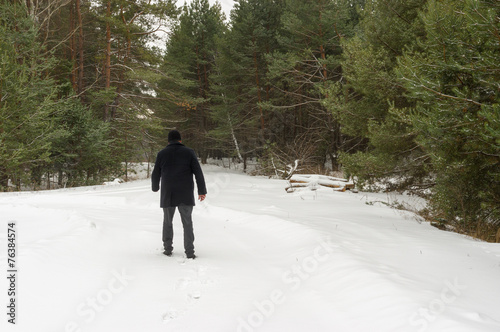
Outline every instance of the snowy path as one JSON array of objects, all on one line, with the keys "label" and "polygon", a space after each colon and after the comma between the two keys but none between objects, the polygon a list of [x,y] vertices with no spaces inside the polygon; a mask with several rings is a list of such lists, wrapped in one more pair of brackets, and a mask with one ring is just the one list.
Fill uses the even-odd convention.
[{"label": "snowy path", "polygon": [[[164,256],[161,249],[161,228],[162,212],[158,205],[158,194],[151,192],[148,179],[114,186],[100,186],[45,192],[0,194],[0,211],[2,218],[1,240],[5,245],[7,221],[16,221],[18,237],[18,314],[16,327],[8,323],[6,314],[0,325],[10,331],[148,331],[396,331],[500,331],[500,245],[480,242],[455,234],[443,232],[417,221],[411,214],[391,209],[374,201],[388,199],[384,196],[333,192],[326,190],[297,194],[285,194],[285,181],[246,176],[207,166],[205,170],[209,192],[206,203],[198,204],[194,211],[197,260],[184,260],[182,244],[182,226],[176,214],[173,258]],[[6,272],[6,246],[2,245],[0,260]],[[6,303],[7,280],[3,277],[0,286]]]}]

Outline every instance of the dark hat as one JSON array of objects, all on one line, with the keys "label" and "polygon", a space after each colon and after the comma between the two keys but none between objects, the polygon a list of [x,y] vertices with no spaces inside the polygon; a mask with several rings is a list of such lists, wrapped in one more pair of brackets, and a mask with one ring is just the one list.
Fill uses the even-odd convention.
[{"label": "dark hat", "polygon": [[181,135],[179,131],[175,130],[171,130],[168,134],[168,142],[176,141],[180,141],[181,139]]}]

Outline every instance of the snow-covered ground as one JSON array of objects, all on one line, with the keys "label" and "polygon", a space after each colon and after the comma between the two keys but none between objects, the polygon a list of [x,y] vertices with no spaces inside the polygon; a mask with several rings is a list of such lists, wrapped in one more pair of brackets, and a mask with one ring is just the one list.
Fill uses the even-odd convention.
[{"label": "snow-covered ground", "polygon": [[196,260],[185,260],[182,246],[182,227],[177,213],[174,228],[174,256],[162,256],[162,211],[159,207],[159,194],[151,192],[149,179],[121,184],[39,192],[0,193],[1,237],[0,260],[2,268],[7,275],[7,230],[9,222],[15,222],[17,247],[16,326],[8,323],[9,280],[3,276],[0,283],[3,307],[1,331],[51,332],[66,331],[98,332],[123,331],[213,331],[217,332],[284,331],[405,331],[500,332],[500,245],[486,243],[434,228],[409,213],[392,209],[376,201],[387,201],[387,196],[363,193],[337,192],[326,188],[289,194],[285,193],[286,181],[250,176],[208,165],[204,169],[209,191],[206,201],[197,205],[194,210]]}]

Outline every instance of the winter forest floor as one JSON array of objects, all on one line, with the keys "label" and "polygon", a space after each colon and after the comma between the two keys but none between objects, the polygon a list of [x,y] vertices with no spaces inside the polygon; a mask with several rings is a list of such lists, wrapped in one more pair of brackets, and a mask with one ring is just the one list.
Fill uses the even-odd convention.
[{"label": "winter forest floor", "polygon": [[215,331],[335,331],[358,332],[377,331],[500,332],[500,244],[486,243],[457,234],[438,230],[409,212],[392,209],[379,201],[409,198],[367,193],[336,192],[326,188],[289,194],[285,193],[286,181],[251,176],[214,166],[204,166],[209,193],[205,202],[198,203],[193,212],[197,260],[186,260],[182,248],[182,227],[177,213],[174,225],[174,256],[162,256],[162,211],[159,207],[159,194],[151,192],[149,179],[120,184],[36,192],[0,193],[0,212],[2,216],[0,262],[5,274],[9,277],[7,264],[8,224],[15,223],[16,263],[16,325],[8,323],[9,280],[3,276],[0,286],[4,311],[1,326],[2,331],[48,332],[79,331],[105,332],[116,331]]}]

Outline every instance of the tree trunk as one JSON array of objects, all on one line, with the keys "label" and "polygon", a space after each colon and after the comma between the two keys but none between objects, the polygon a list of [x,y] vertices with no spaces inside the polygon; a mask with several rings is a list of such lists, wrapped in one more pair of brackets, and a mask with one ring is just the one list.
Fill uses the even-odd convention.
[{"label": "tree trunk", "polygon": [[[208,95],[208,71],[206,63],[207,57],[205,52],[201,52],[199,47],[197,44],[196,51],[197,59],[201,59],[204,60],[203,67],[198,60],[197,61],[197,70],[199,85],[199,97],[205,101],[197,107],[198,115],[197,119],[198,127],[198,133],[197,137],[199,138],[198,148],[200,151],[201,162],[204,164],[206,163],[208,155],[208,151],[206,147],[206,141],[204,136],[207,126],[206,108],[206,103]],[[204,35],[202,35],[202,40],[201,45],[204,46]]]},{"label": "tree trunk", "polygon": [[[109,106],[110,109],[109,114],[110,119],[115,119],[116,115],[116,111],[119,106],[121,93],[123,90],[123,83],[125,80],[124,75],[124,71],[120,70],[118,73],[119,79],[119,83],[117,84],[116,95],[113,101],[112,105]],[[122,62],[123,66],[126,66],[131,52],[131,41],[129,23],[127,22],[123,12],[123,6],[120,6],[120,12],[122,19],[122,21],[126,28],[126,39],[125,54]],[[118,57],[119,59],[121,56],[121,48],[120,53]],[[110,53],[110,47],[109,50]],[[109,75],[110,77],[110,72]]]},{"label": "tree trunk", "polygon": [[0,167],[0,187],[2,190],[3,191],[8,191],[8,183],[9,177],[7,174],[7,169],[4,167]]},{"label": "tree trunk", "polygon": [[[255,77],[257,89],[258,102],[261,103],[262,100],[261,95],[260,86],[259,75],[258,70],[259,70],[257,58],[257,53],[254,49],[253,55],[255,72]],[[265,126],[262,107],[259,105],[261,127],[262,131],[265,127]],[[256,46],[255,36],[253,39],[254,44],[255,48]]]},{"label": "tree trunk", "polygon": [[60,189],[63,185],[63,178],[64,174],[62,170],[59,170],[58,172],[58,176],[57,183],[58,181],[58,186]]},{"label": "tree trunk", "polygon": [[81,9],[81,0],[76,0],[76,13],[78,22],[79,34],[78,41],[79,59],[78,82],[77,87],[78,85],[78,94],[82,94],[84,87],[84,48],[83,29],[83,25]]},{"label": "tree trunk", "polygon": [[229,111],[227,110],[228,108],[226,103],[226,106],[228,122],[230,128],[231,136],[233,140],[238,157],[239,161],[241,161],[243,160],[239,146],[238,141],[235,134],[233,124],[230,115]]},{"label": "tree trunk", "polygon": [[72,70],[70,75],[70,79],[74,93],[75,92],[76,94],[78,90],[77,85],[77,78],[78,70],[76,60],[76,44],[74,31],[75,31],[74,5],[74,3],[72,2],[69,7],[70,17],[70,31],[71,35],[70,42],[70,55],[72,66]]},{"label": "tree trunk", "polygon": [[320,54],[322,61],[323,59],[322,70],[323,75],[322,79],[324,83],[327,79],[327,74],[326,61],[325,63],[326,58],[326,54],[323,43],[323,35],[322,22],[321,24],[322,18],[322,9],[323,9],[322,5],[322,1],[320,2],[319,13],[319,35],[321,43],[320,46]]},{"label": "tree trunk", "polygon": [[[106,16],[108,20],[106,24],[106,42],[107,48],[106,46],[105,68],[105,88],[107,91],[110,87],[111,75],[111,26],[109,21],[111,17],[111,3],[112,2],[108,1],[107,6],[107,11]],[[106,103],[104,113],[104,120],[107,121],[109,120],[109,103]]]}]

